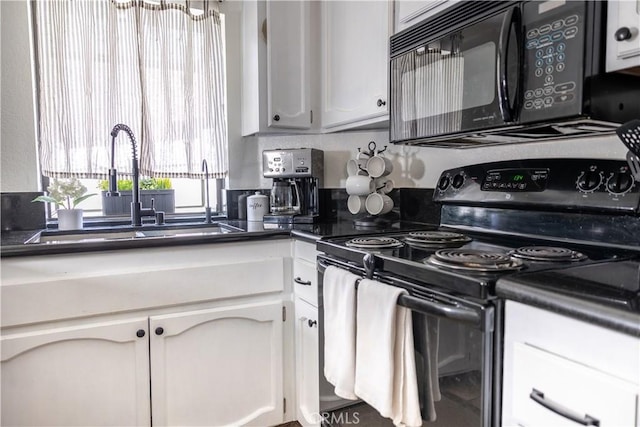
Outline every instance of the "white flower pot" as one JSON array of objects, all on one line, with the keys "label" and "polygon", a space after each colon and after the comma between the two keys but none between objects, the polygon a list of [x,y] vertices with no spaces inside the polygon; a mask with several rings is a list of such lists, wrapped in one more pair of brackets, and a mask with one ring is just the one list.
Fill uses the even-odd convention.
[{"label": "white flower pot", "polygon": [[58,219],[58,230],[75,230],[83,228],[83,209],[60,209],[57,211]]}]

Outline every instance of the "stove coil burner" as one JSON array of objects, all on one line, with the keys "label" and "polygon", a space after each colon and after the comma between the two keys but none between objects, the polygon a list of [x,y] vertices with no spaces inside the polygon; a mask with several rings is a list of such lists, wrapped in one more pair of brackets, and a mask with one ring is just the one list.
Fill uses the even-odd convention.
[{"label": "stove coil burner", "polygon": [[437,231],[418,231],[414,232],[410,232],[404,239],[409,245],[421,248],[440,248],[459,247],[471,241],[472,239],[463,234],[453,232]]},{"label": "stove coil burner", "polygon": [[437,266],[466,271],[477,272],[492,272],[513,271],[522,268],[523,264],[521,260],[512,258],[509,254],[488,251],[468,249],[443,249],[437,251],[425,261]]},{"label": "stove coil burner", "polygon": [[398,240],[394,238],[388,237],[380,237],[375,236],[371,237],[365,237],[355,238],[350,240],[345,243],[346,246],[355,248],[366,249],[386,249],[395,248],[403,246],[403,243]]},{"label": "stove coil burner", "polygon": [[510,253],[513,257],[533,261],[567,262],[586,260],[587,256],[581,253],[565,248],[560,247],[538,246],[527,246],[525,247],[521,247],[515,250]]}]

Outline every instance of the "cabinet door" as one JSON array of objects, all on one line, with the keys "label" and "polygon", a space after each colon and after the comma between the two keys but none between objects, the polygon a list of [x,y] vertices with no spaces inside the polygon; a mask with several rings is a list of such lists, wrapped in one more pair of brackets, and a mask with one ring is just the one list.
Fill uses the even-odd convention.
[{"label": "cabinet door", "polygon": [[1,425],[19,425],[76,426],[99,425],[150,425],[149,365],[147,317],[122,321],[118,321],[8,335],[1,337],[1,401]]},{"label": "cabinet door", "polygon": [[154,425],[275,425],[283,422],[283,319],[281,302],[269,302],[234,306],[150,317],[151,343],[151,366],[152,412]]},{"label": "cabinet door", "polygon": [[640,0],[627,0],[623,1],[613,1],[607,2],[607,27],[606,42],[607,46],[606,53],[606,70],[607,72],[625,69],[640,66]]},{"label": "cabinet door", "polygon": [[442,11],[456,3],[458,0],[395,0],[395,16],[396,16],[394,33],[399,32],[421,21]]},{"label": "cabinet door", "polygon": [[382,120],[387,117],[388,77],[389,1],[327,1],[322,3],[322,67],[323,73],[322,104],[322,127],[328,128],[369,121],[376,118]]},{"label": "cabinet door", "polygon": [[276,127],[306,129],[311,128],[310,75],[310,6],[308,1],[268,1],[266,15],[267,40],[268,94],[268,127]]},{"label": "cabinet door", "polygon": [[295,258],[293,265],[294,289],[294,294],[312,305],[317,306],[318,293],[316,265],[299,258]]},{"label": "cabinet door", "polygon": [[295,328],[296,358],[297,416],[298,422],[304,426],[318,426],[321,420],[319,412],[319,366],[318,323],[318,308],[296,297],[295,306],[295,315],[296,319]]}]

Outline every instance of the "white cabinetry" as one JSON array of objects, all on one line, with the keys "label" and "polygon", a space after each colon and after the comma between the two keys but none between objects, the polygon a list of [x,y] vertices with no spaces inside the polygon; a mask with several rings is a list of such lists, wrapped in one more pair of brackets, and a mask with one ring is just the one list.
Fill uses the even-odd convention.
[{"label": "white cabinetry", "polygon": [[419,1],[413,0],[395,0],[395,28],[394,33],[399,32],[421,21],[442,11],[456,3],[458,0],[428,0]]},{"label": "white cabinetry", "polygon": [[295,323],[296,382],[297,396],[297,419],[300,424],[306,427],[320,425],[319,402],[319,358],[317,288],[317,273],[315,261],[317,253],[314,244],[294,240],[294,267]]},{"label": "white cabinetry", "polygon": [[385,1],[324,1],[321,7],[322,97],[322,125],[325,130],[338,130],[383,122],[388,119],[388,49],[390,30],[390,8],[392,3]]},{"label": "white cabinetry", "polygon": [[283,406],[282,301],[277,301],[171,314],[150,317],[151,344],[151,381],[153,417],[154,425],[274,425],[282,422]]},{"label": "white cabinetry", "polygon": [[607,2],[607,9],[606,58],[606,71],[608,72],[636,67],[640,67],[640,1],[636,0],[622,0],[620,1],[611,1]]},{"label": "white cabinetry", "polygon": [[503,403],[502,425],[507,426],[573,426],[578,424],[609,426],[638,426],[638,400],[640,396],[640,339],[628,335],[508,300],[506,304]]},{"label": "white cabinetry", "polygon": [[247,135],[277,129],[294,129],[301,130],[310,129],[312,124],[312,84],[311,61],[313,52],[311,41],[311,2],[303,1],[251,1],[242,2],[242,23],[243,28],[242,57],[242,134]]},{"label": "white cabinetry", "polygon": [[3,335],[1,339],[1,378],[2,402],[0,424],[5,425],[46,425],[50,426],[121,425],[150,425],[149,366],[149,357],[147,317],[127,320],[84,324],[78,326],[57,328],[43,328],[35,331]]},{"label": "white cabinetry", "polygon": [[291,242],[287,238],[268,241],[154,248],[2,259],[1,312],[2,425],[151,425],[187,425],[276,425],[284,422],[284,400],[292,386],[287,384],[286,360],[293,359],[293,349],[289,355],[282,335],[293,324],[284,320],[283,311],[290,288],[284,284],[291,279]]}]

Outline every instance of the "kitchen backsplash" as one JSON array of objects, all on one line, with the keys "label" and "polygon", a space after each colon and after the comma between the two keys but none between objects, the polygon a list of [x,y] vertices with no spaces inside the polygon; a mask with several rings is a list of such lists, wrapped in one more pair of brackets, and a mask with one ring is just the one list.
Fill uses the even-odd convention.
[{"label": "kitchen backsplash", "polygon": [[4,192],[0,193],[1,201],[1,227],[2,231],[34,230],[45,228],[45,203],[31,203],[34,198],[43,194],[42,192]]},{"label": "kitchen backsplash", "polygon": [[[432,202],[433,189],[403,188],[394,190],[389,194],[394,202],[394,209],[386,216],[390,219],[399,219],[410,221],[429,223],[439,223],[440,217],[439,207]],[[349,221],[366,215],[352,215],[348,210],[347,205],[348,193],[343,189],[321,189],[319,194],[322,222]],[[246,189],[244,190],[226,190],[227,204],[227,218],[232,219],[239,219],[238,202],[239,196],[243,194],[250,195],[256,191],[269,196],[269,189],[252,190]]]}]

